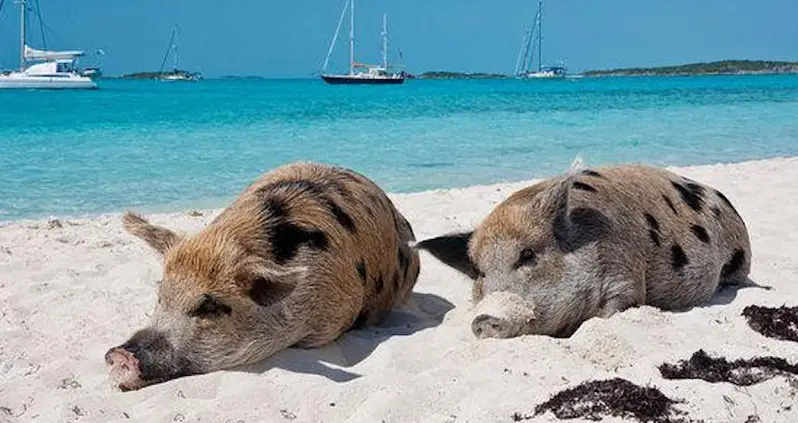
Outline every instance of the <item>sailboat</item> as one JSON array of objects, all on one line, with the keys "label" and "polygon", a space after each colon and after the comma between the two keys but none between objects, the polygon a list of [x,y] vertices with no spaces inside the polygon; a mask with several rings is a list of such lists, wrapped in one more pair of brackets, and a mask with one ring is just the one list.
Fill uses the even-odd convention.
[{"label": "sailboat", "polygon": [[85,55],[83,51],[51,51],[32,49],[26,42],[26,14],[27,0],[19,0],[20,8],[20,70],[0,73],[0,89],[97,89],[97,85],[90,77],[82,75],[76,64],[77,58]]},{"label": "sailboat", "polygon": [[[538,6],[534,23],[531,29],[527,31],[523,41],[522,46],[517,59],[515,73],[517,77],[524,78],[538,78],[555,79],[565,78],[567,71],[566,67],[562,64],[555,66],[544,66],[542,50],[543,44],[542,18],[543,12],[543,1],[540,0]],[[537,53],[537,67],[533,69],[534,58]]]},{"label": "sailboat", "polygon": [[[394,73],[390,71],[387,58],[388,52],[387,14],[383,13],[382,48],[382,65],[370,65],[355,62],[354,43],[354,20],[355,0],[347,0],[342,11],[341,16],[325,60],[323,67],[323,72],[326,71],[332,53],[348,6],[350,10],[350,28],[349,41],[350,49],[349,74],[332,74],[322,73],[321,78],[326,82],[330,84],[402,84],[405,79],[405,72]],[[356,69],[366,69],[366,72],[360,71],[356,71]]]},{"label": "sailboat", "polygon": [[[178,45],[177,43],[178,29],[175,25],[171,34],[167,50],[165,54],[160,68],[158,74],[161,81],[197,81],[201,78],[199,74],[178,70],[179,56]],[[174,52],[173,59],[173,71],[166,73],[162,72],[168,58],[170,52]]]}]

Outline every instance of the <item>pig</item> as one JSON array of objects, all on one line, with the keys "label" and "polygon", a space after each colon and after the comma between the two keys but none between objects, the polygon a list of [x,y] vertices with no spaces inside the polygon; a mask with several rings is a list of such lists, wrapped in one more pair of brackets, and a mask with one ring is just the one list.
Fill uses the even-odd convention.
[{"label": "pig", "polygon": [[110,349],[105,356],[112,380],[123,390],[132,390],[184,376],[206,373],[254,363],[289,347],[312,348],[329,344],[349,330],[379,323],[392,308],[403,305],[412,291],[420,271],[418,252],[409,245],[416,240],[411,226],[376,183],[352,170],[324,164],[299,162],[281,166],[260,176],[208,225],[192,236],[152,224],[130,210],[123,215],[123,227],[150,246],[163,261],[163,275],[158,284],[157,302],[148,327],[135,332],[126,342]]},{"label": "pig", "polygon": [[484,297],[500,292],[510,293],[491,302],[493,312],[479,314],[472,320],[471,331],[479,338],[508,338],[525,335],[571,336],[587,318],[607,318],[630,307],[649,305],[665,310],[685,310],[708,301],[719,287],[730,285],[750,285],[751,248],[745,223],[728,198],[716,189],[661,168],[637,164],[626,164],[595,169],[581,168],[547,179],[515,192],[495,207],[474,230],[448,234],[424,240],[414,245],[472,280],[472,300],[477,306]]}]

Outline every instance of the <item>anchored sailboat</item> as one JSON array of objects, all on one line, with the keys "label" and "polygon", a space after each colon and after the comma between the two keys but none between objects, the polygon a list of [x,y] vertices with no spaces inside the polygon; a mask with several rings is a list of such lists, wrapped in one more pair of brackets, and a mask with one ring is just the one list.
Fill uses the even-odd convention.
[{"label": "anchored sailboat", "polygon": [[[516,76],[523,78],[565,78],[567,71],[566,67],[562,64],[558,66],[544,66],[542,50],[543,46],[543,33],[542,29],[543,1],[540,0],[538,6],[534,23],[531,29],[526,32],[522,46],[517,59],[515,72]],[[533,66],[535,55],[537,55],[537,65],[536,70]]]},{"label": "anchored sailboat", "polygon": [[[178,70],[179,57],[178,42],[177,43],[178,31],[177,25],[175,26],[172,31],[168,45],[168,47],[163,59],[158,75],[160,75],[160,80],[165,81],[197,81],[201,78],[199,74]],[[163,70],[170,52],[173,52],[173,67],[172,72],[164,73]]]},{"label": "anchored sailboat", "polygon": [[[382,65],[370,65],[355,62],[354,43],[354,16],[355,0],[347,0],[342,11],[340,19],[323,66],[323,71],[326,71],[332,53],[348,6],[350,10],[350,32],[349,41],[350,49],[349,74],[327,74],[323,73],[321,77],[324,81],[330,84],[400,84],[404,82],[405,78],[404,72],[396,73],[389,70],[388,57],[388,45],[387,14],[383,14],[382,47]],[[366,68],[366,72],[356,71],[356,69]]]},{"label": "anchored sailboat", "polygon": [[76,59],[84,55],[84,51],[50,51],[33,49],[26,44],[26,14],[27,0],[18,0],[20,5],[20,70],[0,74],[0,89],[94,89],[98,86],[90,77],[82,75],[76,64]]}]

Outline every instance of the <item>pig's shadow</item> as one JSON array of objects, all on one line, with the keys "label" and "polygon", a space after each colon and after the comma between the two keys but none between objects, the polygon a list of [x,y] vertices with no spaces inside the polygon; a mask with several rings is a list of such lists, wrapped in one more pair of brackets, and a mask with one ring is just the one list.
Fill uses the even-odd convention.
[{"label": "pig's shadow", "polygon": [[729,304],[735,300],[739,291],[743,289],[754,289],[771,291],[774,287],[766,285],[760,285],[750,278],[746,278],[746,281],[738,285],[727,285],[720,288],[713,296],[708,305],[708,306]]},{"label": "pig's shadow", "polygon": [[[391,311],[384,321],[377,325],[347,332],[333,343],[324,347],[311,349],[289,348],[259,363],[239,368],[240,372],[263,373],[272,368],[280,368],[296,372],[322,376],[336,382],[346,382],[361,376],[343,369],[356,365],[366,358],[384,341],[395,336],[407,336],[426,329],[437,326],[442,322],[444,315],[455,307],[451,302],[434,294],[414,293],[404,307]],[[338,366],[339,368],[331,367],[326,364]]]},{"label": "pig's shadow", "polygon": [[[708,302],[695,306],[695,308],[704,308],[730,304],[735,300],[740,290],[747,289],[760,289],[769,291],[773,289],[773,287],[765,285],[761,285],[747,277],[745,282],[737,285],[727,285],[719,287],[719,288]],[[675,313],[685,312],[689,312],[693,307],[683,310],[674,310]]]}]

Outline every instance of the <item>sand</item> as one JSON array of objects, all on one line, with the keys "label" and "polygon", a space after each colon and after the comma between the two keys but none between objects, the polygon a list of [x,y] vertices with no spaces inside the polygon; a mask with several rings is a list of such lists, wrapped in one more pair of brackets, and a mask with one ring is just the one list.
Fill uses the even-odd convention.
[{"label": "sand", "polygon": [[[179,379],[133,392],[119,393],[110,383],[102,356],[109,347],[117,345],[146,323],[155,298],[155,282],[161,276],[158,258],[142,243],[123,232],[118,214],[82,219],[23,221],[0,224],[0,421],[79,422],[508,422],[532,413],[534,407],[560,391],[584,381],[620,377],[642,386],[656,386],[668,397],[686,400],[676,407],[705,422],[746,422],[758,416],[762,422],[798,422],[798,384],[781,377],[748,387],[694,380],[663,380],[656,366],[688,358],[697,350],[734,359],[768,354],[798,362],[798,343],[770,339],[753,331],[740,314],[745,305],[798,305],[798,205],[798,157],[675,169],[684,175],[716,186],[727,194],[749,225],[754,258],[751,279],[774,290],[753,288],[719,293],[711,304],[678,314],[647,307],[634,308],[607,319],[591,319],[570,339],[529,336],[508,340],[476,340],[470,331],[469,280],[422,252],[422,272],[410,305],[393,313],[380,327],[351,332],[332,345],[318,350],[287,350],[256,366]],[[391,196],[422,238],[473,227],[493,206],[529,181]],[[197,231],[220,211],[215,209],[198,216],[182,213],[147,216],[154,222],[187,231]],[[550,412],[533,421],[559,421]]]}]

